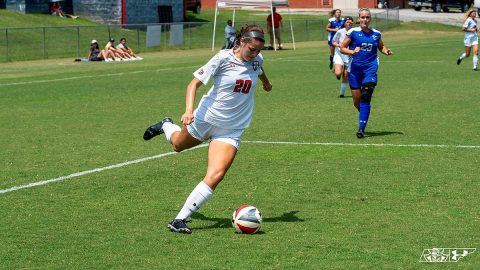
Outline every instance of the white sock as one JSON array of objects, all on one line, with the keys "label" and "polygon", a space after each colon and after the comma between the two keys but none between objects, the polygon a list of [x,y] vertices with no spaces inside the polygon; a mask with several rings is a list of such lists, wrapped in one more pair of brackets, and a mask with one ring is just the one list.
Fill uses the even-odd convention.
[{"label": "white sock", "polygon": [[167,141],[170,142],[171,135],[175,132],[180,131],[181,131],[181,128],[177,125],[174,124],[170,122],[165,122],[162,127],[163,130],[166,136]]},{"label": "white sock", "polygon": [[476,68],[478,64],[478,55],[474,55],[473,58],[474,69],[475,68]]},{"label": "white sock", "polygon": [[190,194],[182,208],[175,219],[185,219],[198,210],[212,195],[213,191],[205,182],[201,181],[194,189]]},{"label": "white sock", "polygon": [[464,53],[460,56],[460,59],[464,60],[462,59],[466,58],[466,53]]},{"label": "white sock", "polygon": [[347,83],[343,83],[343,81],[341,84],[340,95],[344,95],[347,87]]}]

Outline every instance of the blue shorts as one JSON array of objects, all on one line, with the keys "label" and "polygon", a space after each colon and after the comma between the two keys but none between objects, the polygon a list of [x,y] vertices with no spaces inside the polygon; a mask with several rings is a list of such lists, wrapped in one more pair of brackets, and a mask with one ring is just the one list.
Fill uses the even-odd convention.
[{"label": "blue shorts", "polygon": [[362,85],[364,85],[367,83],[372,83],[376,85],[377,83],[377,75],[378,65],[373,65],[369,67],[354,66],[352,62],[349,68],[348,78],[349,84],[351,89],[360,89]]}]

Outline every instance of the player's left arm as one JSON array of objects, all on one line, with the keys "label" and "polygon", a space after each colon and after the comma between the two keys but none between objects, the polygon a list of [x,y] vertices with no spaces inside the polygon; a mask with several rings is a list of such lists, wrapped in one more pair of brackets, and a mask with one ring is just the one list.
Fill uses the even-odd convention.
[{"label": "player's left arm", "polygon": [[391,49],[386,47],[387,46],[384,46],[383,42],[380,38],[378,48],[380,52],[386,55],[392,55],[393,53]]},{"label": "player's left arm", "polygon": [[261,67],[262,71],[262,73],[263,74],[259,75],[259,79],[262,81],[263,89],[268,92],[272,90],[272,85],[269,81],[268,77],[267,77],[265,72],[263,68],[264,67]]}]

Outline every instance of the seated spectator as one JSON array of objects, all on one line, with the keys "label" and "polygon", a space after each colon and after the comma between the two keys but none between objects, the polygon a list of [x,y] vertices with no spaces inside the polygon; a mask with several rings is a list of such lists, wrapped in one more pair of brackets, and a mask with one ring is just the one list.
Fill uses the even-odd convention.
[{"label": "seated spectator", "polygon": [[113,57],[114,58],[111,52],[103,50],[100,50],[98,43],[96,40],[92,40],[91,43],[91,49],[90,47],[88,58],[87,56],[88,61],[107,61],[105,62],[113,61]]},{"label": "seated spectator", "polygon": [[61,8],[60,4],[57,2],[53,2],[50,6],[50,14],[54,16],[64,17],[73,18],[71,19],[76,19],[79,17],[70,14],[64,13],[62,9]]},{"label": "seated spectator", "polygon": [[126,43],[126,39],[121,37],[120,42],[116,47],[118,49],[123,51],[124,52],[128,53],[130,56],[131,57],[135,59],[133,60],[142,60],[144,59],[134,54],[131,48],[127,47]]},{"label": "seated spectator", "polygon": [[109,41],[105,47],[105,51],[110,51],[114,56],[115,61],[125,61],[136,60],[127,53],[120,49],[117,49],[115,46],[115,41],[113,37],[112,36],[109,40]]}]

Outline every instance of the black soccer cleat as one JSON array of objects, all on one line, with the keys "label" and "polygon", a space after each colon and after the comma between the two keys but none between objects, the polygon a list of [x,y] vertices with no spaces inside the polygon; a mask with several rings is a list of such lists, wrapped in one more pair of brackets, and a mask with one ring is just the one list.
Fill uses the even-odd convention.
[{"label": "black soccer cleat", "polygon": [[461,65],[460,64],[462,60],[463,59],[459,58],[457,60],[457,65]]},{"label": "black soccer cleat", "polygon": [[187,223],[186,220],[182,219],[175,219],[170,222],[169,222],[167,226],[170,231],[173,232],[183,233],[187,234],[191,234],[192,232],[192,230],[185,224]]},{"label": "black soccer cleat", "polygon": [[344,98],[344,96],[345,95],[341,94],[340,93],[339,98]]},{"label": "black soccer cleat", "polygon": [[359,128],[356,134],[357,138],[359,138],[359,139],[364,137],[365,133],[364,129]]},{"label": "black soccer cleat", "polygon": [[474,66],[473,71],[478,71],[478,69],[479,68],[475,67]]},{"label": "black soccer cleat", "polygon": [[144,140],[149,140],[156,136],[164,133],[162,127],[165,122],[168,122],[173,123],[172,119],[170,118],[164,118],[163,120],[158,123],[151,126],[147,128],[143,136]]},{"label": "black soccer cleat", "polygon": [[329,68],[331,71],[333,68],[333,61],[330,61]]}]

